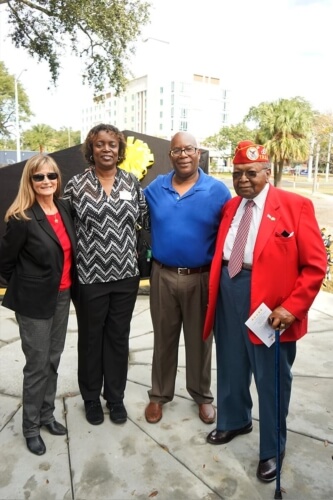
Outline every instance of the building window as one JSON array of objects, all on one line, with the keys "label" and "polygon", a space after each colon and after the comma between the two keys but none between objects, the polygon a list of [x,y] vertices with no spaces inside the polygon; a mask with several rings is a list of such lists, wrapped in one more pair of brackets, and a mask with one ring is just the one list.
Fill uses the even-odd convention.
[{"label": "building window", "polygon": [[181,121],[180,124],[180,131],[187,131],[187,121]]},{"label": "building window", "polygon": [[163,118],[163,112],[161,110],[160,114],[160,118]]},{"label": "building window", "polygon": [[163,106],[163,99],[160,99],[160,105]]},{"label": "building window", "polygon": [[163,94],[164,89],[162,88],[164,87],[160,87],[160,94]]}]

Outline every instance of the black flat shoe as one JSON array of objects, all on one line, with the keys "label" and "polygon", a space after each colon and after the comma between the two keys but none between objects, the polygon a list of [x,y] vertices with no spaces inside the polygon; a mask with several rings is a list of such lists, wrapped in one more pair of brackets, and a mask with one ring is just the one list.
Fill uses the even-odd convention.
[{"label": "black flat shoe", "polygon": [[107,401],[106,406],[110,411],[110,418],[112,422],[118,424],[125,423],[127,420],[127,412],[123,402],[113,403],[108,402]]},{"label": "black flat shoe", "polygon": [[44,427],[53,435],[66,435],[67,433],[67,431],[65,427],[60,423],[55,420],[54,421],[48,424],[43,424]]},{"label": "black flat shoe", "polygon": [[84,402],[85,408],[86,418],[89,423],[93,425],[98,425],[104,422],[104,415],[102,407],[99,399],[96,400],[86,401]]},{"label": "black flat shoe", "polygon": [[[272,457],[272,458],[264,460],[260,460],[258,466],[256,475],[258,479],[264,482],[270,482],[276,479],[277,467],[276,461],[276,457]],[[281,472],[283,460],[285,455],[285,451],[283,451],[280,455],[280,472]]]},{"label": "black flat shoe", "polygon": [[31,453],[35,454],[36,455],[42,455],[46,452],[46,448],[43,439],[39,436],[36,436],[32,437],[27,437],[26,440],[27,447]]},{"label": "black flat shoe", "polygon": [[220,431],[216,429],[209,433],[206,439],[208,443],[216,445],[225,444],[229,442],[237,436],[240,435],[246,434],[251,432],[253,428],[252,426],[252,422],[251,421],[248,425],[242,428],[234,430],[224,431]]}]

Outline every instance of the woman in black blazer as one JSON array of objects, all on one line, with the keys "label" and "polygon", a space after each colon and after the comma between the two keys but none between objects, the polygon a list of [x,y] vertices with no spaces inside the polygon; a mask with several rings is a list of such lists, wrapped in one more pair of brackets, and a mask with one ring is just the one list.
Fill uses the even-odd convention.
[{"label": "woman in black blazer", "polygon": [[66,428],[55,420],[54,414],[57,383],[57,371],[65,343],[70,303],[70,289],[74,286],[75,258],[75,234],[71,215],[67,201],[59,199],[61,188],[61,180],[60,171],[53,158],[39,153],[27,161],[23,171],[17,196],[5,214],[6,232],[0,244],[0,274],[8,282],[2,305],[15,311],[26,361],[23,371],[23,433],[29,450],[36,455],[45,454],[46,448],[40,433],[40,427],[44,426],[53,435],[66,435]]}]

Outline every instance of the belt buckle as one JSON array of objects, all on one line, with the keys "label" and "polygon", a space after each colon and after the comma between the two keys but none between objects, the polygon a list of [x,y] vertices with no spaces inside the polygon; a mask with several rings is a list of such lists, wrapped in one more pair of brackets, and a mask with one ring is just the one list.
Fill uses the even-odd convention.
[{"label": "belt buckle", "polygon": [[177,268],[177,274],[180,275],[188,275],[188,268]]}]

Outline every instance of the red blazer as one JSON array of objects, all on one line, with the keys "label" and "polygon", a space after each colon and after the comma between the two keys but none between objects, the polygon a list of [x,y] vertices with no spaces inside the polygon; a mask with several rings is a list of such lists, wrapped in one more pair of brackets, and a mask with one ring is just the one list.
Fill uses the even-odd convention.
[{"label": "red blazer", "polygon": [[[308,199],[299,195],[278,189],[270,185],[254,249],[251,282],[251,297],[249,315],[263,302],[271,309],[281,305],[296,317],[295,321],[281,336],[281,341],[293,341],[302,337],[307,331],[307,314],[320,288],[325,275],[327,263],[327,255],[316,219],[312,202]],[[210,272],[208,305],[203,334],[204,339],[208,338],[213,327],[221,274],[223,249],[225,240],[230,226],[242,198],[237,196],[227,202],[222,210],[222,218],[218,233],[215,252]],[[249,330],[250,339],[255,344],[261,344],[260,339]],[[286,237],[281,234],[285,231],[291,236]]]}]

